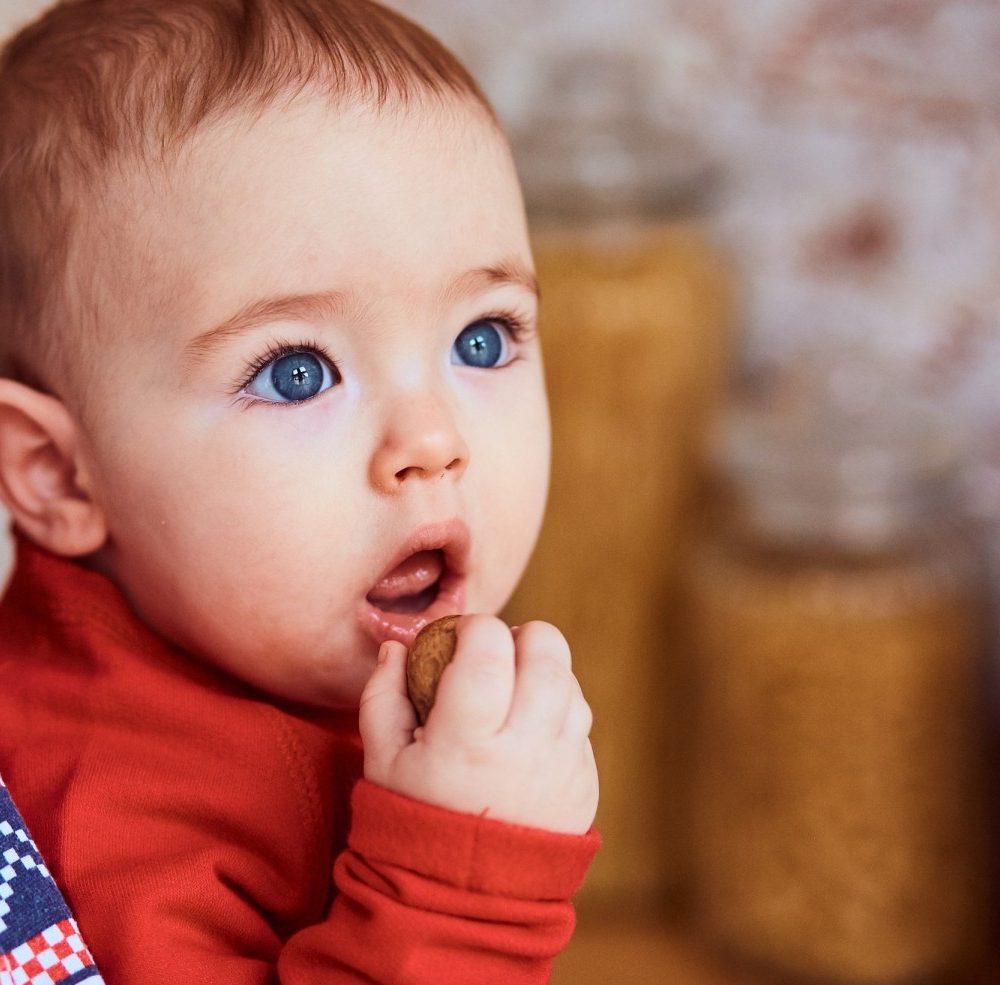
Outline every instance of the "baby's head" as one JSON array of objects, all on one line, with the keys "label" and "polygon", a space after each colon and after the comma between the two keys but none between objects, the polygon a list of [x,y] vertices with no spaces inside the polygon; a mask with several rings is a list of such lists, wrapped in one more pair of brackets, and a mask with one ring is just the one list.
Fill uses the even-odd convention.
[{"label": "baby's head", "polygon": [[0,382],[0,489],[21,532],[42,546],[109,575],[147,625],[183,648],[276,695],[332,707],[356,703],[382,638],[410,640],[421,624],[447,612],[499,610],[521,575],[540,526],[548,478],[548,421],[536,324],[537,296],[521,198],[507,143],[482,95],[456,61],[414,25],[364,0],[69,0],[13,41],[0,72],[0,315],[4,377]]}]

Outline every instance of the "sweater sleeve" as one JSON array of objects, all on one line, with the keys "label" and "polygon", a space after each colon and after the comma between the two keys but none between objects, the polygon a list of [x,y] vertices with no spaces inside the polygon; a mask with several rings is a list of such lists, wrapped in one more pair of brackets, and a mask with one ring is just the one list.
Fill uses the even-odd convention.
[{"label": "sweater sleeve", "polygon": [[548,981],[553,958],[567,945],[575,923],[570,897],[579,887],[600,842],[596,832],[572,836],[512,825],[483,817],[459,814],[420,803],[361,779],[353,791],[353,824],[346,849],[335,861],[334,876],[338,892],[327,919],[294,935],[284,947],[278,968],[283,985],[370,983],[390,985],[468,985],[502,982],[506,985],[539,985]]}]

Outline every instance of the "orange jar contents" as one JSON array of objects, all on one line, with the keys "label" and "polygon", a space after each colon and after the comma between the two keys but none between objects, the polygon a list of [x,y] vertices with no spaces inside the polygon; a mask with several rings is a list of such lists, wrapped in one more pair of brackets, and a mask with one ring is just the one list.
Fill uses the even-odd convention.
[{"label": "orange jar contents", "polygon": [[698,913],[703,931],[720,946],[785,973],[790,981],[886,985],[928,981],[971,963],[986,940],[990,881],[985,784],[985,676],[979,565],[947,502],[948,469],[929,441],[930,429],[880,408],[878,421],[839,412],[816,401],[806,422],[784,412],[763,421],[748,409],[737,419],[726,462],[733,489],[730,508],[700,556],[694,580],[695,617],[701,662],[698,774],[695,803]]}]

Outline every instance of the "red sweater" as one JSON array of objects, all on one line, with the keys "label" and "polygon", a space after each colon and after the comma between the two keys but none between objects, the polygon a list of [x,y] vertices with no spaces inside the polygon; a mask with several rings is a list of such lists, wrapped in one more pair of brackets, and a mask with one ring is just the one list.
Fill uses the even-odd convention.
[{"label": "red sweater", "polygon": [[360,779],[362,756],[355,715],[335,716],[282,705],[172,648],[138,621],[110,580],[21,541],[15,576],[0,608],[0,771],[73,911],[108,985],[189,981],[207,985],[366,983],[455,985],[540,983],[548,980],[551,960],[566,945],[573,927],[572,893],[579,887],[597,845],[596,835],[564,836],[422,805]]}]

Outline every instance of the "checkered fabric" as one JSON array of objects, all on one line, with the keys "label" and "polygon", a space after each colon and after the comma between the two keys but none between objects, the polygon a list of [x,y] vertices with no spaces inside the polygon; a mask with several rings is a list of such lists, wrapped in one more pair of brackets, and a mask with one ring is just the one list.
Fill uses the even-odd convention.
[{"label": "checkered fabric", "polygon": [[0,777],[0,985],[74,985],[85,982],[89,985],[103,985],[101,977],[64,900]]}]

